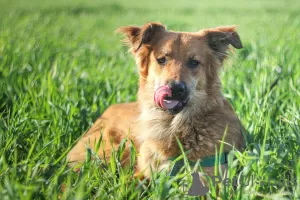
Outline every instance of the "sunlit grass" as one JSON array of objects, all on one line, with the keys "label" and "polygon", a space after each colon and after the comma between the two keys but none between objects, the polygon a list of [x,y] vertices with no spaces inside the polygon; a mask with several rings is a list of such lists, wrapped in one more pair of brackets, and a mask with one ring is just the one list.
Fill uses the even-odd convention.
[{"label": "sunlit grass", "polygon": [[[35,1],[0,1],[0,158],[0,189],[1,199],[57,199],[60,193],[62,199],[134,199],[138,198],[153,199],[170,199],[186,197],[180,188],[185,184],[190,184],[189,170],[176,177],[169,177],[166,173],[154,174],[150,183],[141,183],[133,177],[133,168],[121,169],[118,157],[122,151],[116,152],[110,165],[99,159],[91,160],[87,157],[87,162],[82,166],[79,174],[75,173],[67,166],[66,155],[81,134],[85,132],[108,106],[115,103],[134,101],[136,97],[138,76],[134,61],[120,42],[120,36],[114,34],[114,30],[121,25],[135,24],[139,25],[151,21],[162,21],[170,30],[195,31],[205,27],[236,24],[245,47],[231,55],[221,74],[224,94],[234,106],[235,110],[248,132],[248,147],[244,153],[233,152],[238,159],[229,161],[230,168],[229,173],[230,178],[243,175],[247,184],[221,190],[221,199],[300,199],[300,193],[300,130],[299,126],[300,118],[300,19],[298,1],[218,1],[187,1],[181,2],[167,1],[152,3],[130,1],[75,1]],[[261,184],[268,181],[268,177],[278,183],[270,186]],[[215,190],[211,187],[211,197],[216,197]],[[136,159],[135,151],[132,146],[132,159]],[[60,192],[63,184],[66,188],[65,193]],[[180,176],[187,177],[180,180]],[[288,178],[295,180],[291,182]]]}]

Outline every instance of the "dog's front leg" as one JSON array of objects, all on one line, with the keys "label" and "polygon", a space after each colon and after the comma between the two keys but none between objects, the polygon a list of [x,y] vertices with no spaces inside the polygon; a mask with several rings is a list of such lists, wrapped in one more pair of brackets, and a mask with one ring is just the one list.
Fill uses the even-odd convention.
[{"label": "dog's front leg", "polygon": [[137,173],[141,174],[147,178],[150,178],[151,176],[151,170],[155,170],[155,152],[152,151],[150,147],[150,144],[146,142],[145,142],[141,145],[139,154],[138,157]]},{"label": "dog's front leg", "polygon": [[167,158],[159,152],[157,151],[157,147],[149,142],[144,142],[141,146],[138,158],[137,173],[142,175],[147,178],[151,178],[151,171],[160,171],[167,168],[170,164],[170,163]]}]

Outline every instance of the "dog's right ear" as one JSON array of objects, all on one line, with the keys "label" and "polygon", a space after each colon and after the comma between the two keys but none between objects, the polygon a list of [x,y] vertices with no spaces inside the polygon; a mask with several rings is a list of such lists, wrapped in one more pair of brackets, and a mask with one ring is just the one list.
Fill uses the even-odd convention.
[{"label": "dog's right ear", "polygon": [[158,32],[165,31],[165,26],[160,23],[148,23],[140,27],[134,26],[129,26],[121,27],[115,31],[123,34],[127,37],[124,41],[127,45],[131,47],[133,53],[135,53],[140,49],[142,45],[146,45],[151,43],[151,42],[154,37]]},{"label": "dog's right ear", "polygon": [[235,29],[237,28],[234,26],[228,26],[226,27],[220,27],[208,29],[204,30],[208,38],[208,43],[210,47],[214,52],[214,53],[221,62],[227,57],[227,52],[229,44],[233,46],[234,48],[239,49],[243,48],[243,46],[239,36]]}]

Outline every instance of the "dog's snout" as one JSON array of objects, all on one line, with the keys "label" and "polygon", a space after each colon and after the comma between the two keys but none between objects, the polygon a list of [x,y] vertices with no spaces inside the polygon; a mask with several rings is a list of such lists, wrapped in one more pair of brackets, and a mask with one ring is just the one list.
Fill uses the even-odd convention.
[{"label": "dog's snout", "polygon": [[184,82],[180,81],[173,81],[168,84],[168,85],[172,91],[172,97],[181,97],[185,95],[186,91],[186,84]]}]

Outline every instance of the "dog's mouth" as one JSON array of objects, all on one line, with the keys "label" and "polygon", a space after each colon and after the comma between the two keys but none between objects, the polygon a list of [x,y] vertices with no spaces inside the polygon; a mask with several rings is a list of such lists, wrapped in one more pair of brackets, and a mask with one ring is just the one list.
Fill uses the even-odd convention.
[{"label": "dog's mouth", "polygon": [[164,100],[165,105],[168,106],[167,111],[171,114],[176,114],[180,112],[186,105],[188,103],[188,99],[180,100],[166,100],[168,99]]},{"label": "dog's mouth", "polygon": [[167,111],[171,114],[176,114],[180,112],[186,105],[188,102],[188,95],[182,95],[180,98],[172,96],[172,90],[167,86],[161,86],[161,87],[157,89],[154,95],[154,101],[156,105],[162,109]]}]

